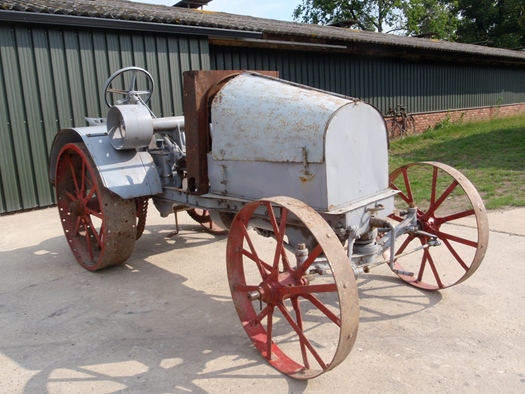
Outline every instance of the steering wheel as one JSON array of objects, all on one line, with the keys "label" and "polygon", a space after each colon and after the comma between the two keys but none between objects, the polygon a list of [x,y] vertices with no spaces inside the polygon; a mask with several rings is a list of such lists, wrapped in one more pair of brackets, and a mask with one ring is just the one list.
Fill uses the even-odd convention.
[{"label": "steering wheel", "polygon": [[[119,105],[124,104],[142,104],[147,107],[146,103],[150,100],[154,87],[154,82],[152,77],[149,72],[139,67],[131,66],[119,70],[109,77],[104,86],[104,96],[105,102],[108,107],[111,107],[115,104]],[[123,95],[123,98],[115,101],[113,105],[113,94]],[[130,86],[127,88],[119,88],[123,86]],[[138,90],[139,87],[145,90]]]}]

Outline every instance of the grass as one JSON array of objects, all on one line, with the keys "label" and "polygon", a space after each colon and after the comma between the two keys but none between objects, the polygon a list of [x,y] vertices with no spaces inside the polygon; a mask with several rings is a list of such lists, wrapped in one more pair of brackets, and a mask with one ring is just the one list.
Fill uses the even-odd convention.
[{"label": "grass", "polygon": [[463,173],[476,187],[488,209],[499,209],[509,207],[525,206],[525,115],[515,117],[496,119],[489,121],[464,124],[449,123],[440,128],[427,131],[420,135],[391,141],[389,162],[391,171],[409,163],[423,161],[437,161],[450,165]]}]

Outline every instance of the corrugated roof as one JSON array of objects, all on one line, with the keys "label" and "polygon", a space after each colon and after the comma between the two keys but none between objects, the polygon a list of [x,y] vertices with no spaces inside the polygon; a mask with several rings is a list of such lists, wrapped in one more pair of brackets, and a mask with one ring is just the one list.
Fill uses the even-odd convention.
[{"label": "corrugated roof", "polygon": [[382,46],[405,48],[413,50],[438,51],[452,52],[458,55],[467,55],[484,56],[502,60],[506,59],[520,62],[525,61],[525,53],[511,50],[419,38],[325,26],[273,20],[233,14],[194,9],[181,8],[132,2],[121,0],[0,0],[0,10],[54,14],[132,21],[238,30],[260,32],[269,37],[281,37],[285,40],[291,37],[298,39],[302,38],[306,41],[319,40],[360,44],[372,44]]}]

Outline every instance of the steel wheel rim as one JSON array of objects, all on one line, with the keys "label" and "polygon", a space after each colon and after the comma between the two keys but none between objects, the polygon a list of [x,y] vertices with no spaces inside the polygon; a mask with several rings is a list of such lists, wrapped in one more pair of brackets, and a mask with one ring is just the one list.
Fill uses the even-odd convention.
[{"label": "steel wheel rim", "polygon": [[[462,173],[447,165],[436,162],[423,162],[409,164],[398,169],[390,174],[390,187],[401,192],[397,195],[408,205],[415,204],[418,208],[418,228],[438,237],[442,242],[442,246],[425,250],[422,254],[418,270],[413,277],[405,275],[397,275],[402,279],[412,285],[425,290],[437,290],[453,286],[467,280],[479,267],[487,250],[489,234],[487,213],[480,195],[472,184]],[[431,169],[432,175],[428,209],[422,210],[414,199],[410,170],[419,167]],[[396,255],[401,255],[415,243],[424,244],[430,239],[425,236],[417,236],[410,235],[401,241],[396,250]],[[459,206],[456,211],[449,212],[443,207],[450,199],[453,205],[455,199],[467,201],[471,204],[467,207]],[[475,218],[476,228],[460,228],[454,221],[470,217]],[[402,257],[396,259],[394,268],[398,270],[407,270]],[[399,222],[403,219],[395,213],[389,217]],[[446,252],[449,264],[445,265],[446,258],[439,255]],[[453,267],[454,273],[444,271]],[[444,210],[445,214],[439,214],[437,210]],[[439,190],[439,182],[445,185]],[[468,236],[461,235],[464,229]],[[444,230],[442,226],[450,226]]]},{"label": "steel wheel rim", "polygon": [[[327,223],[312,209],[299,201],[285,197],[280,197],[252,202],[244,207],[236,216],[230,229],[227,248],[227,263],[228,275],[233,301],[242,324],[255,347],[270,364],[282,373],[297,379],[310,379],[332,369],[346,359],[356,339],[359,317],[357,287],[350,263],[339,241]],[[277,210],[286,218],[293,216],[305,223],[317,242],[317,246],[310,254],[309,260],[299,269],[293,269],[294,261],[285,262],[283,220],[275,218]],[[266,208],[277,238],[272,265],[261,260],[254,244],[254,235],[247,230],[254,211],[262,206]],[[337,333],[337,345],[327,357],[312,341],[313,330],[309,330],[310,312],[321,321],[325,321],[329,326],[319,324],[325,331],[328,327],[332,333]],[[322,252],[329,261],[333,274],[331,283],[320,284],[304,282],[304,272]],[[246,273],[251,267],[260,272],[259,281],[247,282]],[[260,301],[250,302],[248,293],[262,288],[263,295]],[[276,334],[282,326],[298,338],[294,341],[290,336],[284,340]],[[339,317],[332,309],[333,305],[323,301],[325,296],[338,300]],[[260,302],[263,307],[262,312],[257,312],[253,306]],[[282,317],[277,321],[277,311]],[[294,310],[292,316],[290,305]],[[287,353],[292,348],[292,353]]]},{"label": "steel wheel rim", "polygon": [[56,188],[57,204],[61,221],[66,238],[73,254],[81,266],[90,271],[95,271],[113,265],[122,263],[128,259],[132,252],[137,234],[135,225],[136,215],[136,208],[134,200],[124,200],[112,193],[103,186],[100,176],[84,144],[71,143],[64,146],[59,153],[56,169]]}]

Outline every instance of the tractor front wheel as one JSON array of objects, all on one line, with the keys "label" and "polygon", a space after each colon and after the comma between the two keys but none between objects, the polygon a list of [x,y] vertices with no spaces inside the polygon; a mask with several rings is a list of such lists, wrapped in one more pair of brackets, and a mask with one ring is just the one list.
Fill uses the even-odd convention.
[{"label": "tractor front wheel", "polygon": [[[405,165],[390,174],[390,187],[399,192],[395,199],[397,208],[417,206],[417,226],[423,232],[406,234],[398,239],[394,269],[403,272],[411,272],[413,277],[397,273],[402,280],[416,287],[427,290],[439,290],[461,283],[472,275],[479,267],[487,250],[489,235],[487,214],[481,197],[470,181],[459,171],[445,164],[434,162],[423,162]],[[434,237],[443,245],[434,249],[426,247]],[[394,213],[389,217],[398,223],[404,219],[400,214]],[[406,253],[417,248],[418,252],[410,254]]]},{"label": "tractor front wheel", "polygon": [[[234,304],[243,327],[258,351],[276,369],[296,379],[311,379],[330,370],[346,359],[356,339],[359,319],[357,286],[351,266],[340,242],[331,228],[321,216],[306,204],[288,197],[275,197],[249,203],[238,212],[231,226],[227,246],[227,271]],[[306,253],[304,261],[300,262],[289,251],[298,247]],[[323,272],[311,273],[316,264],[321,264]]]}]

